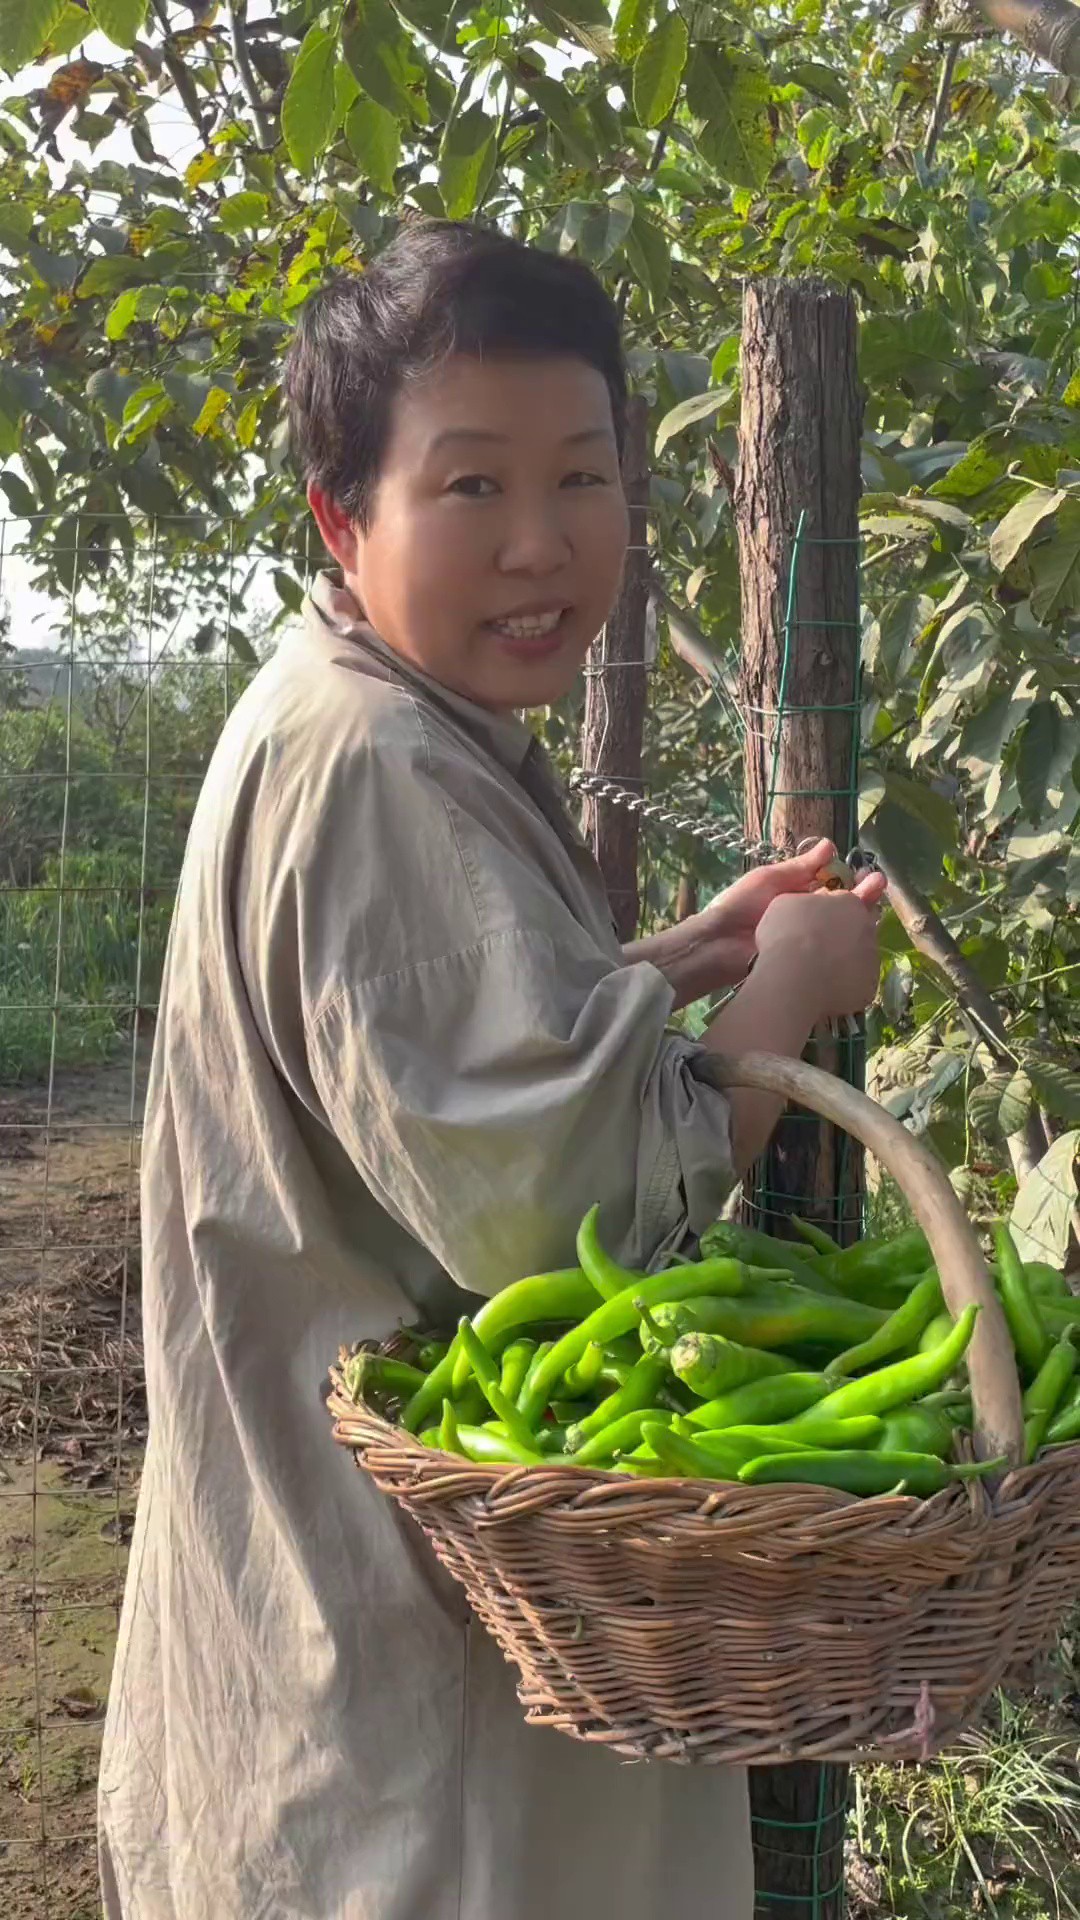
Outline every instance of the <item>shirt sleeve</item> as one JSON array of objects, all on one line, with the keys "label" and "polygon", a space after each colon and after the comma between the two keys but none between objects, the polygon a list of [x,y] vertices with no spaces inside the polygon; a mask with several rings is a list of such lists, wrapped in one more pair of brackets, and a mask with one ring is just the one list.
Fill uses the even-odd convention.
[{"label": "shirt sleeve", "polygon": [[456,1283],[486,1295],[525,1274],[573,1264],[576,1229],[587,1208],[599,1202],[604,1243],[627,1264],[647,1266],[713,1221],[733,1183],[728,1107],[706,1051],[667,1029],[673,993],[663,975],[646,963],[619,964],[568,917],[556,934],[531,927],[500,928],[442,955],[363,981],[350,981],[324,1003],[307,1028],[308,1067],[328,1122],[373,1193],[394,1218],[429,1249]]}]

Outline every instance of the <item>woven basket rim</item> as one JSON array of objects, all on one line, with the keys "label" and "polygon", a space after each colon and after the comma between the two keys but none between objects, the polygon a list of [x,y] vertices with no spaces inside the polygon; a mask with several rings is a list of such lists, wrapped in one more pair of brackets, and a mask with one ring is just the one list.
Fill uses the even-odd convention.
[{"label": "woven basket rim", "polygon": [[[605,1504],[602,1489],[632,1506],[634,1494],[651,1496],[640,1504],[654,1504],[657,1494],[668,1495],[692,1517],[722,1519],[724,1507],[737,1504],[741,1529],[757,1508],[765,1520],[769,1508],[783,1502],[787,1509],[802,1509],[807,1523],[855,1508],[868,1517],[894,1515],[900,1510],[983,1524],[1006,1511],[1016,1496],[1028,1493],[1034,1483],[1057,1478],[1063,1468],[1080,1466],[1080,1441],[1057,1448],[1054,1454],[1011,1470],[994,1485],[983,1479],[963,1480],[927,1498],[903,1492],[864,1496],[833,1488],[799,1483],[750,1484],[675,1476],[635,1479],[596,1465],[579,1465],[553,1457],[549,1465],[478,1462],[424,1444],[365,1398],[349,1393],[340,1365],[329,1368],[332,1390],[326,1401],[335,1441],[357,1455],[387,1451],[412,1457],[428,1479],[435,1468],[441,1485],[457,1476],[462,1482],[462,1496],[514,1487],[524,1494],[535,1484],[549,1486],[554,1476],[567,1485],[565,1501],[545,1499],[548,1510],[581,1509],[586,1495],[600,1524]],[[353,1351],[399,1349],[404,1329],[387,1342],[360,1342]],[[367,1431],[356,1431],[358,1421]]]}]

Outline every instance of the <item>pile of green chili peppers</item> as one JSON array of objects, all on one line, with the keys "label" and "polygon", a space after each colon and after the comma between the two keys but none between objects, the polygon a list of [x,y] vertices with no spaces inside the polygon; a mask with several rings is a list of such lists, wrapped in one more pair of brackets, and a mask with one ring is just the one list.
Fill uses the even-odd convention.
[{"label": "pile of green chili peppers", "polygon": [[[575,1466],[625,1475],[826,1486],[864,1497],[899,1492],[927,1498],[957,1481],[1003,1465],[959,1459],[956,1440],[973,1426],[965,1359],[979,1310],[972,1305],[953,1321],[924,1236],[917,1228],[842,1249],[817,1226],[794,1218],[798,1241],[782,1240],[731,1222],[719,1221],[702,1239],[699,1258],[648,1275],[619,1266],[600,1243],[595,1206],[578,1230],[577,1267],[517,1281],[493,1297],[447,1341],[417,1341],[410,1361],[359,1351],[345,1365],[348,1391],[393,1414],[423,1445],[480,1463],[530,1467]],[[995,1228],[993,1269],[1024,1387],[1027,1460],[1044,1447],[1080,1438],[1080,1381],[1076,1377],[1080,1301],[1053,1268],[1022,1264],[1007,1228]]]}]

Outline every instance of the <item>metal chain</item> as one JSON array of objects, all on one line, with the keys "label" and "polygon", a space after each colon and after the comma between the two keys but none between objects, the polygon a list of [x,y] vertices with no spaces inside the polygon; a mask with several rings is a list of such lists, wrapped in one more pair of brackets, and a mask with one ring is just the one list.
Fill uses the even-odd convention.
[{"label": "metal chain", "polygon": [[712,824],[706,818],[682,814],[611,779],[575,767],[570,774],[570,788],[592,797],[616,803],[673,830],[693,836],[707,844],[746,854],[759,864],[784,858],[783,851],[763,841],[751,842],[735,827],[724,827]]}]

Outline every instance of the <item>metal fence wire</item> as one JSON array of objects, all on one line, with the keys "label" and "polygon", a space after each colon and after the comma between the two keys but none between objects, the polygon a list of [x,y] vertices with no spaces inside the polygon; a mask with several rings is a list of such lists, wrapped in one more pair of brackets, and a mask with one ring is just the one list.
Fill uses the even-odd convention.
[{"label": "metal fence wire", "polygon": [[[206,530],[181,521],[146,524],[130,547],[76,539],[62,566],[63,591],[47,588],[34,524],[0,521],[0,1556],[0,1878],[9,1920],[90,1920],[99,1913],[94,1830],[97,1762],[146,1425],[140,1330],[138,1187],[143,1104],[164,950],[188,824],[207,765],[226,715],[269,649],[285,608],[295,611],[313,562],[305,530],[292,557],[244,541],[233,524]],[[658,873],[670,890],[681,874],[713,887],[772,850],[744,841],[738,791],[738,733],[727,718],[724,756],[703,756],[692,732],[705,703],[731,704],[722,684],[705,694],[684,690],[664,717],[652,657],[642,786],[630,801],[641,814],[645,900]],[[581,704],[547,717],[548,738],[569,777],[574,775]],[[673,798],[658,740],[680,740]],[[577,768],[576,784],[596,790],[591,771]]]}]

